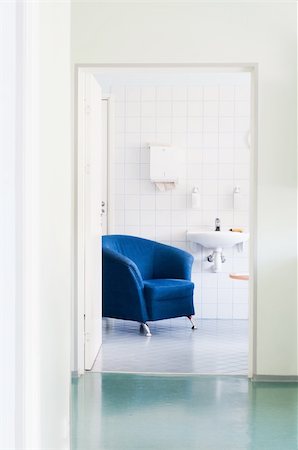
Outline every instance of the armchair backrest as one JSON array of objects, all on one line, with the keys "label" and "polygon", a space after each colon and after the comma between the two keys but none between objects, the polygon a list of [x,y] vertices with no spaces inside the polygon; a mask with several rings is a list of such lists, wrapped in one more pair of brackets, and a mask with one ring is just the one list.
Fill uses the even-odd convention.
[{"label": "armchair backrest", "polygon": [[156,243],[152,241],[145,239],[132,236],[122,235],[107,235],[102,237],[102,242],[103,252],[105,248],[106,248],[121,254],[132,260],[137,266],[141,274],[143,279],[148,279],[153,278],[154,270],[154,255]]}]

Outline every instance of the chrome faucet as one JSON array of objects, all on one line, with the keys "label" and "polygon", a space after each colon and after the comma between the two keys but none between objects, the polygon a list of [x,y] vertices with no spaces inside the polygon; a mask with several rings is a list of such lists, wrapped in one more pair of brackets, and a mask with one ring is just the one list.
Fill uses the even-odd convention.
[{"label": "chrome faucet", "polygon": [[220,231],[220,220],[221,219],[217,218],[215,220],[215,231]]}]

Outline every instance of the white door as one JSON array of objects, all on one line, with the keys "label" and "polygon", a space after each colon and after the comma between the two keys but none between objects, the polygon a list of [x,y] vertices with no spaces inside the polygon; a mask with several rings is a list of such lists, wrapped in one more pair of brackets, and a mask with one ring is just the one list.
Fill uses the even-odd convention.
[{"label": "white door", "polygon": [[101,183],[102,195],[102,234],[104,235],[108,234],[108,181],[108,125],[108,116],[109,100],[106,98],[102,98],[102,140],[101,153],[102,157],[101,161],[102,173]]},{"label": "white door", "polygon": [[85,241],[85,290],[84,294],[85,300],[85,370],[91,370],[102,343],[102,258],[101,245],[102,227],[101,206],[102,202],[101,189],[101,149],[102,145],[101,120],[101,89],[95,78],[92,74],[85,73],[85,175],[85,193],[84,197],[85,209],[85,229],[84,233]]}]

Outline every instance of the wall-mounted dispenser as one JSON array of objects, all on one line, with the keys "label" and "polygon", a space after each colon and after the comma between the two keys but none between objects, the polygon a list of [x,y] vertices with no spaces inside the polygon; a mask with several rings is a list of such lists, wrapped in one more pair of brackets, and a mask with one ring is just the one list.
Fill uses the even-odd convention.
[{"label": "wall-mounted dispenser", "polygon": [[191,207],[194,209],[200,209],[201,205],[201,197],[199,189],[199,187],[195,186],[194,187],[192,191],[191,198]]},{"label": "wall-mounted dispenser", "polygon": [[150,153],[150,178],[153,183],[157,186],[159,190],[163,191],[175,188],[176,184],[178,183],[179,173],[179,166],[177,160],[177,149],[171,146],[153,145],[149,145]]}]

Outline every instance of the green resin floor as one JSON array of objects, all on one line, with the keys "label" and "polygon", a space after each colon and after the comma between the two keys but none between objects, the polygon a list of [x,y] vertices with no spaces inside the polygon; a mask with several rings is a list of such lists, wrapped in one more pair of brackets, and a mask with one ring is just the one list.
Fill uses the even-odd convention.
[{"label": "green resin floor", "polygon": [[167,375],[145,375],[110,373],[89,373],[73,382],[72,409],[72,450],[225,450],[298,450],[298,383],[252,383],[244,377],[229,376]]}]

